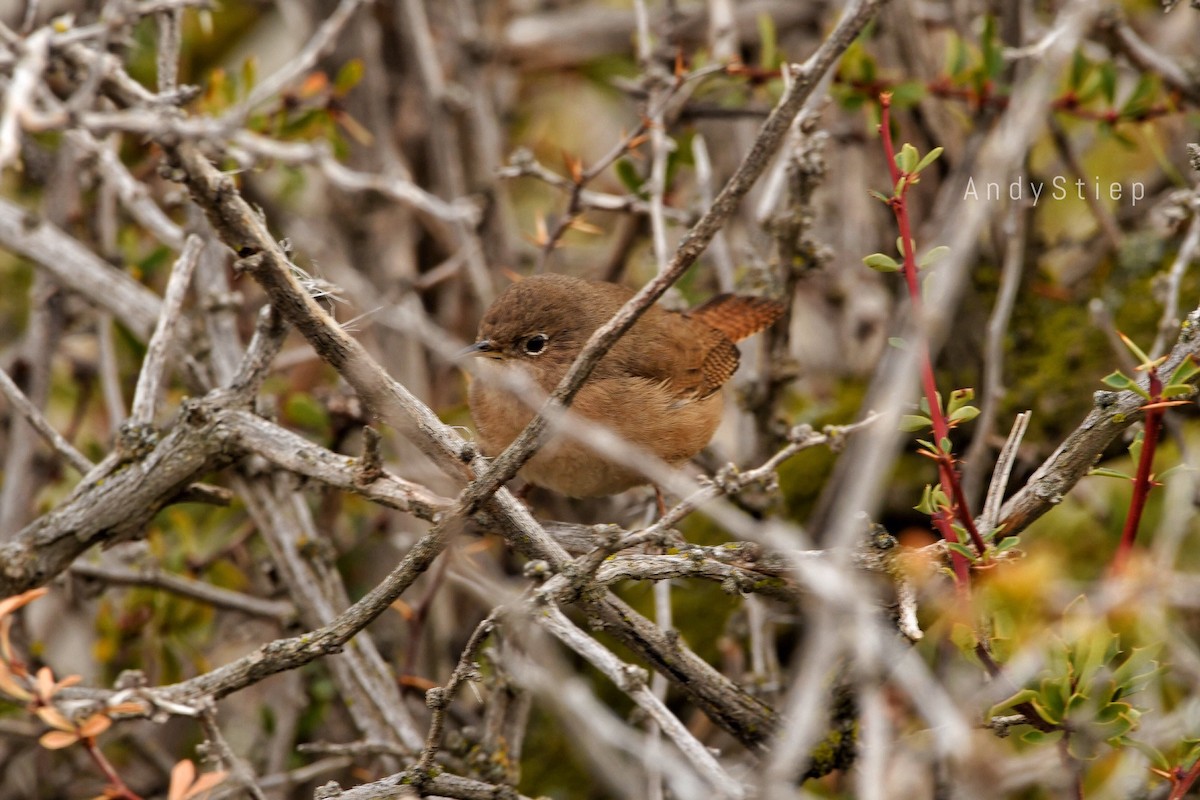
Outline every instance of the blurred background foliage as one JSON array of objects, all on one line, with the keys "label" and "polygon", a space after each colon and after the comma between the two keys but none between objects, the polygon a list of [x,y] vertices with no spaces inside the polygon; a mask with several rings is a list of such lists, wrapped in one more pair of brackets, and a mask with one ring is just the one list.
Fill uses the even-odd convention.
[{"label": "blurred background foliage", "polygon": [[[565,157],[593,164],[637,124],[645,96],[628,3],[462,2],[426,4],[440,68],[452,83],[432,114],[398,4],[376,2],[312,73],[249,116],[248,129],[280,140],[327,143],[335,157],[360,170],[395,168],[445,198],[456,184],[484,204],[483,258],[497,286],[536,267],[545,234],[565,213],[564,193],[532,177],[497,179],[496,171],[518,147],[561,175]],[[878,91],[894,91],[900,139],[960,160],[995,120],[1029,64],[1008,51],[1048,28],[1057,4],[896,2],[843,57],[821,113],[823,179],[802,210],[816,257],[782,263],[772,222],[788,202],[759,211],[765,190],[757,189],[725,237],[739,287],[796,287],[787,353],[799,376],[778,399],[774,416],[788,424],[846,423],[855,416],[899,312],[900,287],[861,266],[864,254],[890,248],[895,234],[887,210],[866,196],[889,182],[876,135]],[[1182,219],[1172,193],[1194,183],[1183,147],[1200,120],[1194,103],[1124,57],[1098,28],[1060,82],[1060,107],[1030,155],[1022,180],[1145,187],[1145,199],[1044,198],[1024,210],[1028,225],[1018,302],[1004,340],[1004,386],[997,431],[1022,409],[1034,412],[1011,486],[1016,489],[1090,409],[1101,378],[1120,364],[1108,328],[1148,345],[1159,329],[1163,280],[1180,247]],[[308,271],[344,288],[342,303],[332,304],[390,368],[452,424],[469,426],[462,379],[455,367],[374,320],[375,310],[412,290],[454,339],[470,342],[483,303],[467,287],[459,237],[378,196],[333,191],[312,169],[260,159],[248,167],[230,156],[224,164]],[[782,88],[778,66],[807,57],[833,18],[824,4],[754,3],[739,11],[735,51],[719,53],[699,18],[705,4],[679,1],[675,32],[656,42],[656,58],[694,69],[736,57],[743,68],[702,80],[673,113],[667,204],[687,215],[703,207],[694,140],[703,136],[718,178],[728,175]],[[103,684],[132,667],[161,684],[207,671],[264,637],[271,627],[150,588],[105,591],[79,579],[57,612],[88,620],[86,633],[66,642],[46,620],[32,622],[33,653]],[[1080,586],[1105,570],[1129,502],[1128,484],[1094,476],[1020,537],[1026,559],[997,568],[982,581],[973,613],[992,618],[998,641],[1042,641]],[[200,87],[188,114],[220,115],[293,54],[334,3],[230,2],[185,14],[180,81]],[[176,505],[157,515],[135,560],[236,591],[276,595],[281,591],[267,552],[237,500],[228,508]],[[0,192],[46,213],[113,263],[161,294],[174,254],[125,217],[109,242],[98,224],[99,189],[86,173],[64,189],[61,135],[43,132],[25,141],[24,170],[3,175]],[[401,607],[370,628],[418,706],[423,682],[443,683],[471,626],[486,609],[483,597],[441,573],[425,578],[423,608]],[[675,624],[695,651],[770,698],[801,629],[791,611],[772,608],[774,674],[755,674],[747,661],[746,607],[716,585],[690,580],[673,594]],[[102,398],[94,325],[76,304],[68,304],[53,365],[45,414],[82,452],[97,460],[110,448],[116,426]],[[351,496],[312,494],[324,541],[301,543],[342,572],[353,598],[374,584],[418,530],[415,522]],[[280,422],[339,452],[357,453],[363,416],[344,386],[293,337],[265,391]],[[655,272],[645,218],[590,210],[549,257],[551,270],[638,285]],[[995,303],[1005,239],[999,214],[971,272],[971,285],[937,365],[942,389],[981,385],[986,318]],[[565,798],[610,798],[552,715],[534,705],[521,764],[523,793]],[[815,526],[839,490],[832,453],[812,449],[785,464],[778,495],[742,499],[749,510]],[[29,359],[21,348],[40,289],[29,262],[0,250],[0,360],[18,380]],[[1122,18],[1166,58],[1192,68],[1200,15],[1187,8],[1165,17],[1157,2],[1119,3]],[[898,462],[879,521],[909,545],[932,541],[927,519],[913,510],[934,466],[911,452]],[[349,724],[322,666],[315,665],[286,680],[305,701],[294,742],[348,738]],[[1196,567],[1193,474],[1182,473],[1179,488],[1153,494],[1143,527],[1151,547],[1166,503],[1186,503],[1185,529],[1169,531],[1181,571]],[[579,504],[533,492],[536,514],[575,521],[636,520],[646,505],[643,495]],[[162,153],[133,135],[119,140],[120,157],[182,224],[190,222],[177,187],[155,176]],[[282,676],[224,711],[243,725],[239,745],[266,740],[278,725],[272,700]],[[973,614],[948,602],[926,606],[923,656],[936,666],[952,658],[953,624]],[[498,541],[483,533],[453,553],[451,576],[466,563],[496,578],[520,573]],[[116,46],[134,78],[155,85],[155,23],[146,18]],[[918,226],[970,200],[943,170],[914,191]],[[708,462],[746,461],[769,434],[733,412]],[[643,196],[648,164],[641,147],[618,160],[590,189]],[[44,457],[28,519],[64,499],[76,478]],[[446,493],[454,491],[396,436],[388,441],[389,467]],[[117,324],[113,329],[120,393],[131,397],[144,350]],[[722,289],[710,254],[680,284],[674,304],[692,305]],[[1116,631],[1125,649],[1163,639],[1163,626],[1132,608]],[[1184,461],[1195,446],[1194,407],[1173,412],[1179,437],[1158,456],[1162,467]],[[1195,701],[1177,674],[1153,684],[1157,708]],[[719,545],[728,535],[698,515],[681,526],[690,542]],[[586,665],[574,663],[611,707],[627,714],[629,702]],[[7,745],[13,774],[33,763],[63,766],[67,753],[19,755]],[[95,16],[94,3],[46,2],[42,15],[73,12],[79,25]],[[1100,748],[1086,770],[1097,786],[1123,753]],[[620,595],[645,614],[654,608],[649,584],[619,586]],[[173,722],[159,746],[175,753],[195,733]],[[260,301],[257,287],[242,279],[244,334]],[[1179,288],[1183,310],[1196,306],[1200,279],[1193,269]],[[1129,472],[1128,439],[1115,443],[1103,463]],[[824,797],[850,796],[836,774],[811,787]],[[483,131],[472,116],[481,90],[496,130]],[[764,369],[758,352],[737,388],[749,392]],[[137,732],[122,743],[132,752],[145,751],[150,733]],[[439,160],[439,139],[458,155],[457,171]],[[176,408],[186,391],[173,384],[167,404]],[[41,785],[45,798],[67,789],[51,780]],[[1030,31],[1013,30],[1019,5]],[[972,431],[966,425],[955,444],[961,453]],[[993,749],[1033,745],[996,739]],[[1052,796],[1030,788],[1012,797]],[[439,268],[449,277],[422,284]],[[706,731],[702,717],[682,717]]]}]

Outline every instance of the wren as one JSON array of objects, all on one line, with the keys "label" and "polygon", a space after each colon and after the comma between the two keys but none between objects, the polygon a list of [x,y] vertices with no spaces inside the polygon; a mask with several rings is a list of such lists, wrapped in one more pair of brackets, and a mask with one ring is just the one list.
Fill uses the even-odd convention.
[{"label": "wren", "polygon": [[[721,388],[737,369],[740,355],[735,343],[771,325],[786,310],[783,304],[772,299],[724,294],[684,314],[652,305],[601,359],[572,402],[572,412],[607,427],[623,439],[645,448],[673,467],[683,464],[709,443],[722,417]],[[519,435],[535,414],[536,398],[531,404],[487,376],[490,369],[522,370],[547,394],[558,385],[592,334],[634,295],[621,285],[551,274],[528,277],[508,287],[483,315],[476,342],[463,352],[487,359],[487,366],[470,385],[469,402],[483,454],[495,457]],[[640,472],[599,456],[582,443],[560,434],[551,436],[518,473],[529,483],[572,497],[608,496],[649,482]]]}]

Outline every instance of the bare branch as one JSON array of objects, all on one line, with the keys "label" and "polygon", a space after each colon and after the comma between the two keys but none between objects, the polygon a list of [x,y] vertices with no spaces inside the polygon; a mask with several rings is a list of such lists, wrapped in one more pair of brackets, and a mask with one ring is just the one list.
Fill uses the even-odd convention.
[{"label": "bare branch", "polygon": [[158,321],[148,344],[147,350],[134,395],[129,423],[136,426],[149,425],[153,423],[169,354],[177,332],[184,299],[191,282],[192,275],[203,248],[203,242],[199,236],[191,235],[187,240],[183,250],[172,269]]},{"label": "bare branch", "polygon": [[87,473],[93,466],[92,462],[75,448],[53,428],[41,413],[29,400],[20,389],[4,371],[0,369],[0,393],[3,393],[12,408],[21,414],[31,427],[69,464],[82,475]]}]

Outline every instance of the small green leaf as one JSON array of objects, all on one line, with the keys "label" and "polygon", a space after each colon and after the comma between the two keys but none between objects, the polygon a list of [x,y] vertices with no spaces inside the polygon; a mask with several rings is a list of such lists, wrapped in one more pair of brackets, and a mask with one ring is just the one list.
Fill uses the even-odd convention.
[{"label": "small green leaf", "polygon": [[889,346],[899,350],[904,350],[908,347],[906,341],[900,337],[889,337],[887,341]]},{"label": "small green leaf", "polygon": [[947,70],[950,76],[959,76],[967,66],[968,54],[964,41],[961,37],[951,34],[950,52],[948,58],[948,65]]},{"label": "small green leaf", "polygon": [[926,416],[920,415],[911,414],[902,416],[899,425],[900,430],[906,432],[915,432],[929,429],[932,425],[932,420]]},{"label": "small green leaf", "polygon": [[974,388],[966,387],[955,390],[951,392],[947,406],[947,414],[952,414],[975,398]]},{"label": "small green leaf", "polygon": [[1101,76],[1101,84],[1104,96],[1107,102],[1111,104],[1115,101],[1117,74],[1114,62],[1110,60],[1101,61],[1098,68]]},{"label": "small green leaf", "polygon": [[768,13],[760,13],[757,18],[757,23],[760,42],[760,63],[763,68],[768,70],[773,69],[779,65],[777,46],[777,35],[774,21]]},{"label": "small green leaf", "polygon": [[945,541],[943,544],[946,549],[960,555],[969,561],[973,562],[976,557],[973,551],[968,547],[962,543]]},{"label": "small green leaf", "polygon": [[891,202],[891,198],[890,198],[882,193],[874,190],[869,190],[868,194],[886,204]]},{"label": "small green leaf", "polygon": [[988,716],[998,716],[1019,704],[1029,702],[1038,696],[1034,689],[1026,688],[1019,691],[993,706],[988,712]]},{"label": "small green leaf", "polygon": [[1098,467],[1089,470],[1088,474],[1090,475],[1115,478],[1127,480],[1132,480],[1131,476],[1117,470],[1103,467]]},{"label": "small green leaf", "polygon": [[1127,739],[1124,743],[1139,751],[1146,756],[1153,766],[1162,771],[1166,772],[1171,768],[1171,764],[1163,753],[1152,746],[1146,743],[1131,739]]},{"label": "small green leaf", "polygon": [[950,252],[949,246],[939,245],[926,252],[918,262],[918,268],[923,269],[931,265]]},{"label": "small green leaf", "polygon": [[1179,472],[1193,472],[1196,470],[1183,462],[1175,465],[1160,473],[1157,473],[1155,477],[1159,482],[1163,481]]},{"label": "small green leaf", "polygon": [[951,413],[950,417],[950,421],[956,423],[967,422],[974,419],[980,414],[980,410],[973,406],[964,406]]},{"label": "small green leaf", "polygon": [[1003,553],[1016,548],[1020,543],[1018,536],[1009,536],[1002,539],[996,544],[995,549],[997,553]]},{"label": "small green leaf", "polygon": [[893,108],[909,108],[915,105],[926,96],[926,85],[920,81],[913,80],[899,83],[891,88]]},{"label": "small green leaf", "polygon": [[1167,399],[1178,397],[1187,397],[1194,393],[1197,389],[1189,384],[1169,384],[1162,389],[1162,396]]},{"label": "small green leaf", "polygon": [[905,252],[904,241],[903,237],[897,237],[896,242],[896,247],[897,251],[901,257],[905,257]]},{"label": "small green leaf", "polygon": [[1085,76],[1087,75],[1090,68],[1090,64],[1084,56],[1081,49],[1077,48],[1074,54],[1068,80],[1068,87],[1073,91],[1078,91]]},{"label": "small green leaf", "polygon": [[1038,745],[1054,743],[1058,742],[1062,737],[1063,731],[1057,730],[1046,732],[1037,729],[1033,729],[1022,734],[1021,741],[1025,743]]},{"label": "small green leaf", "polygon": [[917,173],[921,172],[936,160],[938,159],[944,150],[944,148],[939,146],[933,149],[922,158],[917,165],[914,171]]},{"label": "small green leaf", "polygon": [[1179,384],[1186,383],[1198,373],[1200,373],[1200,366],[1193,357],[1190,355],[1178,365],[1172,373],[1168,381],[1169,384]]},{"label": "small green leaf", "polygon": [[627,190],[632,193],[640,195],[643,191],[644,181],[633,162],[627,158],[622,158],[615,163],[615,170],[618,178]]},{"label": "small green leaf", "polygon": [[925,514],[931,516],[936,510],[933,500],[932,487],[927,484],[922,493],[922,497],[920,501],[913,509]]},{"label": "small green leaf", "polygon": [[364,73],[364,63],[362,59],[356,58],[345,63],[338,72],[334,84],[334,93],[339,96],[344,96],[360,82]]},{"label": "small green leaf", "polygon": [[241,90],[244,94],[248,94],[256,83],[257,67],[257,59],[253,56],[249,56],[243,62],[241,72]]},{"label": "small green leaf", "polygon": [[1151,360],[1147,354],[1130,338],[1119,331],[1116,332],[1127,348],[1138,359],[1138,363],[1142,365],[1150,364]]},{"label": "small green leaf", "polygon": [[949,454],[953,452],[953,446],[951,440],[947,437],[943,437],[940,443],[941,453]]},{"label": "small green leaf", "polygon": [[896,165],[901,172],[910,174],[914,172],[916,166],[919,160],[919,154],[915,147],[909,143],[905,143],[902,147],[901,152],[895,156],[895,161]]},{"label": "small green leaf", "polygon": [[1146,399],[1150,399],[1148,392],[1139,386],[1137,382],[1125,375],[1119,371],[1115,371],[1101,380],[1104,384],[1119,390],[1125,390],[1134,391]]},{"label": "small green leaf", "polygon": [[1157,76],[1148,72],[1143,74],[1129,97],[1121,109],[1121,114],[1125,116],[1135,116],[1147,110],[1151,105],[1153,98],[1157,91],[1158,81]]},{"label": "small green leaf", "polygon": [[865,265],[877,271],[887,273],[899,271],[901,266],[896,260],[882,253],[875,253],[863,258],[863,261]]},{"label": "small green leaf", "polygon": [[981,43],[983,51],[984,65],[983,63],[985,77],[993,80],[999,76],[1004,66],[1002,51],[996,32],[995,19],[991,14],[985,18],[985,25]]}]

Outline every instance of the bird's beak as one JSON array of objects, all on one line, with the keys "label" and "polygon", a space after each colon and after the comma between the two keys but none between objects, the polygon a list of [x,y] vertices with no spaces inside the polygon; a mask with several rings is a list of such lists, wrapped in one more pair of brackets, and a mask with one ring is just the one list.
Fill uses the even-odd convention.
[{"label": "bird's beak", "polygon": [[470,356],[483,356],[493,352],[493,345],[491,341],[487,339],[483,339],[461,350],[455,358],[460,359]]}]

